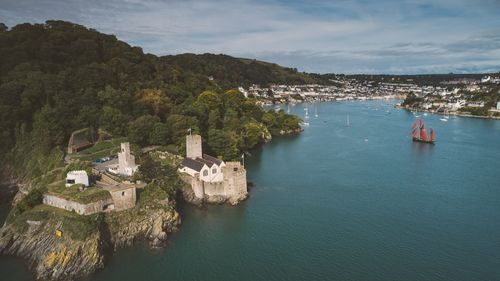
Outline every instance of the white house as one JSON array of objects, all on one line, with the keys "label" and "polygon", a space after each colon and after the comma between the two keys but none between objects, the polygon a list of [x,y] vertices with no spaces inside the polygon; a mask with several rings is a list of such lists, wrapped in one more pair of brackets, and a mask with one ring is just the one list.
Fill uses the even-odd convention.
[{"label": "white house", "polygon": [[476,108],[480,108],[484,107],[485,103],[481,101],[477,102],[472,102],[468,103],[468,106],[471,107]]},{"label": "white house", "polygon": [[75,184],[81,184],[85,186],[89,186],[89,179],[86,171],[82,170],[74,170],[76,171],[71,171],[67,173],[65,187],[69,187]]},{"label": "white house", "polygon": [[203,157],[190,158],[186,157],[181,164],[179,170],[188,174],[192,176],[192,177],[196,177],[205,182],[223,182],[223,175],[222,168],[225,167],[225,163],[221,160],[203,153]]}]

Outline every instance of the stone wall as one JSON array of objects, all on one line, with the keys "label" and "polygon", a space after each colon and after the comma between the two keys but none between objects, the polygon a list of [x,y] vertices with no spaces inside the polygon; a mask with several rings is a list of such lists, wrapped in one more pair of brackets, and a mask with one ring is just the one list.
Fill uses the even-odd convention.
[{"label": "stone wall", "polygon": [[134,187],[129,187],[131,188],[126,188],[114,190],[109,190],[111,196],[114,203],[114,210],[119,211],[127,209],[132,208],[135,206],[136,202],[136,188]]},{"label": "stone wall", "polygon": [[100,212],[112,210],[114,209],[114,203],[111,197],[106,199],[100,200],[86,204],[81,203],[74,201],[68,200],[63,198],[47,194],[43,194],[43,202],[44,204],[63,209],[70,211],[74,211],[81,215],[88,215]]}]

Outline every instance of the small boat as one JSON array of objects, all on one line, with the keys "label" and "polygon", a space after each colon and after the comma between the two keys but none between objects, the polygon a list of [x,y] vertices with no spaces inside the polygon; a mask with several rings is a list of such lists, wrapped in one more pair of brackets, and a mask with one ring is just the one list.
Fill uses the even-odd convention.
[{"label": "small boat", "polygon": [[412,139],[414,142],[418,142],[434,144],[435,140],[435,134],[432,128],[430,129],[429,136],[427,134],[424,124],[420,118],[416,118],[418,119],[413,123],[412,127],[411,136],[412,134]]},{"label": "small boat", "polygon": [[319,116],[317,112],[317,108],[315,106],[315,117],[318,118]]},{"label": "small boat", "polygon": [[309,119],[308,108],[304,108],[305,114],[305,119]]},{"label": "small boat", "polygon": [[348,127],[350,126],[349,114],[348,116],[347,114],[347,118],[346,122]]},{"label": "small boat", "polygon": [[310,125],[308,122],[302,122],[298,125],[300,125],[304,127],[306,127]]}]

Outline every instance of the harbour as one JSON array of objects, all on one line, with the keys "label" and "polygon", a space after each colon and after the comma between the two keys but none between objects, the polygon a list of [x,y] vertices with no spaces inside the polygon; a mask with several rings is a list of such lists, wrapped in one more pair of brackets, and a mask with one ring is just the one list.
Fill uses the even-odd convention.
[{"label": "harbour", "polygon": [[[183,221],[179,231],[172,236],[165,250],[152,250],[141,244],[119,251],[108,261],[106,268],[85,281],[120,280],[305,280],[493,280],[500,276],[500,224],[496,215],[500,212],[500,198],[498,165],[500,158],[500,121],[450,116],[449,122],[441,122],[438,115],[421,116],[427,127],[435,128],[438,140],[434,146],[413,142],[408,130],[416,117],[410,112],[394,108],[395,100],[332,103],[298,104],[290,108],[291,113],[304,117],[304,108],[313,113],[307,120],[309,126],[299,135],[275,139],[255,150],[245,159],[248,179],[256,184],[250,191],[250,199],[235,207],[223,205],[200,208],[184,204],[180,208]],[[11,274],[12,265],[21,280],[29,280],[30,274],[20,260],[2,257],[0,275]]]}]

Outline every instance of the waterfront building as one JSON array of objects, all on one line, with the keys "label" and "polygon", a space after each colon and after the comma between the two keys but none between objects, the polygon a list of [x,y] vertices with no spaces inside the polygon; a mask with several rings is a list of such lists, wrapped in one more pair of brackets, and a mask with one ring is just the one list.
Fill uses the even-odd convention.
[{"label": "waterfront building", "polygon": [[208,199],[209,201],[214,198],[221,198],[228,201],[233,205],[244,199],[248,196],[246,174],[246,170],[240,162],[227,162],[212,156],[202,153],[202,140],[200,135],[186,135],[186,158],[184,158],[178,170],[181,174],[183,181],[189,184],[195,197],[201,200]]}]

